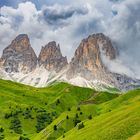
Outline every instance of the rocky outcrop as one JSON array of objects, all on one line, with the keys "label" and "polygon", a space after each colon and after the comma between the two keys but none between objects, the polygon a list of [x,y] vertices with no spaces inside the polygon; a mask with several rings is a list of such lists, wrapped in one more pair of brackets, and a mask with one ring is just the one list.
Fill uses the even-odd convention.
[{"label": "rocky outcrop", "polygon": [[43,65],[48,71],[54,71],[59,72],[61,70],[68,64],[67,59],[66,57],[63,57],[61,52],[59,44],[57,45],[55,41],[51,41],[53,42],[49,42],[45,47],[42,47],[41,52],[40,52],[38,60],[39,66]]},{"label": "rocky outcrop", "polygon": [[98,34],[96,34],[92,35],[85,39],[83,39],[76,51],[74,56],[71,61],[68,73],[68,77],[73,77],[78,74],[83,77],[87,79],[97,79],[101,80],[106,79],[106,74],[107,70],[101,59],[101,55],[105,55],[109,59],[115,59],[117,54],[115,48],[113,48],[112,44],[109,38],[104,35],[105,34],[100,33]]},{"label": "rocky outcrop", "polygon": [[10,73],[13,72],[22,72],[26,73],[31,71],[36,68],[37,62],[37,57],[35,53],[30,44],[30,42],[28,36],[25,34],[21,34],[17,36],[8,47],[4,49],[1,60],[1,63],[6,72]]},{"label": "rocky outcrop", "polygon": [[63,57],[59,46],[53,41],[48,43],[46,46],[42,47],[41,51],[38,58],[37,57],[32,48],[28,37],[26,34],[22,34],[16,37],[8,47],[4,49],[2,56],[0,60],[0,78],[12,80],[26,84],[39,87],[45,86],[57,81],[62,81],[70,83],[76,85],[84,87],[90,87],[99,90],[109,89],[111,87],[115,87],[121,90],[128,90],[140,87],[140,80],[130,78],[128,76],[111,72],[106,66],[103,59],[108,59],[113,61],[117,56],[118,54],[116,50],[113,46],[109,38],[101,33],[97,33],[99,34],[94,34],[85,39],[83,39],[79,46],[76,50],[74,56],[69,64],[66,57]]},{"label": "rocky outcrop", "polygon": [[[113,46],[109,38],[103,34],[101,33],[97,33],[99,34],[94,34],[85,39],[84,38],[75,52],[75,54],[71,61],[69,65],[69,68],[66,75],[69,80],[72,80],[80,77],[84,78],[86,82],[90,85],[95,82],[110,85],[116,87],[121,90],[130,89],[134,89],[132,88],[136,87],[140,86],[140,81],[131,79],[125,75],[115,74],[117,73],[110,72],[103,62],[103,58],[110,59],[108,60],[113,60],[117,57],[117,53],[118,54],[116,50]],[[82,84],[82,81],[78,81],[81,82]]]}]

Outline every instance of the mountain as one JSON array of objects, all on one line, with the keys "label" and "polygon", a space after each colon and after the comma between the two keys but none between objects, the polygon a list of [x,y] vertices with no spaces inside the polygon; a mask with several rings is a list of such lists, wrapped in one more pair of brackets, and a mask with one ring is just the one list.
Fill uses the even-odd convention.
[{"label": "mountain", "polygon": [[102,54],[100,53],[104,53],[105,56],[112,60],[116,58],[117,53],[115,49],[112,45],[111,42],[108,37],[101,33],[97,34],[92,35],[85,39],[84,38],[77,49],[76,48],[75,54],[70,63],[69,69],[67,73],[67,77],[70,78],[81,77],[89,81],[98,81],[106,83],[111,84],[112,78],[110,78],[110,73],[104,64],[103,64],[101,56]]},{"label": "mountain", "polygon": [[57,72],[58,72],[68,64],[67,59],[66,57],[63,57],[61,52],[59,44],[57,46],[55,41],[51,41],[53,42],[49,42],[45,47],[42,47],[41,52],[40,52],[38,60],[39,66],[43,66],[42,65],[49,71],[52,71],[53,70]]},{"label": "mountain", "polygon": [[90,36],[82,40],[79,46],[76,50],[74,56],[70,62],[67,62],[67,58],[62,56],[59,44],[54,41],[50,42],[42,48],[38,58],[37,57],[32,48],[28,36],[25,34],[21,34],[16,37],[8,47],[4,49],[2,56],[0,60],[0,77],[3,79],[7,79],[34,86],[39,87],[43,87],[48,85],[57,81],[60,82],[67,82],[78,86],[85,87],[90,87],[94,88],[98,90],[106,90],[116,88],[120,90],[128,90],[140,87],[140,80],[133,79],[125,75],[122,75],[109,71],[107,67],[104,63],[103,59],[108,59],[114,61],[118,57],[118,53],[116,48],[114,48],[110,39],[102,33],[97,33]]},{"label": "mountain", "polygon": [[25,34],[21,34],[15,38],[9,46],[4,49],[1,60],[2,65],[5,71],[9,73],[14,72],[21,72],[26,73],[32,71],[36,68],[37,64],[37,57],[32,47],[31,47],[29,39],[27,35]]},{"label": "mountain", "polygon": [[121,75],[116,73],[110,72],[106,66],[103,62],[103,59],[108,59],[113,61],[118,55],[117,49],[113,47],[111,41],[108,37],[101,33],[91,35],[87,38],[82,40],[82,41],[77,49],[76,48],[75,54],[71,61],[69,65],[69,68],[67,72],[67,77],[68,81],[72,81],[70,82],[77,85],[84,86],[93,87],[97,89],[101,89],[103,87],[104,89],[109,86],[112,86],[117,88],[121,90],[128,90],[139,87],[140,85],[140,81],[138,80],[133,79],[125,75]]}]

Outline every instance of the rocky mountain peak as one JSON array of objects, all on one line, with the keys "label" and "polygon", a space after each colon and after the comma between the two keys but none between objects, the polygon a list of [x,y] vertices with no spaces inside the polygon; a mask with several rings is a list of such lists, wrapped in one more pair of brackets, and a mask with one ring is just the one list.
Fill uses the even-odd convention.
[{"label": "rocky mountain peak", "polygon": [[73,64],[76,60],[76,63],[80,63],[80,65],[82,65],[87,68],[92,69],[96,67],[97,68],[98,66],[98,68],[103,66],[101,58],[101,55],[104,55],[110,59],[115,59],[116,57],[116,51],[114,47],[113,47],[111,42],[110,39],[103,34],[101,33],[97,33],[99,34],[94,34],[85,39],[83,39],[76,51],[75,54],[74,59],[73,57],[72,62]]},{"label": "rocky mountain peak", "polygon": [[38,61],[40,66],[43,65],[47,70],[52,71],[50,70],[55,70],[57,72],[59,71],[68,64],[67,59],[66,57],[63,57],[61,52],[59,44],[57,45],[55,41],[51,41],[53,42],[49,42],[44,48],[43,46],[39,55]]},{"label": "rocky mountain peak", "polygon": [[[94,34],[82,40],[79,46],[76,50],[74,56],[68,65],[67,58],[62,55],[59,44],[54,41],[50,42],[42,48],[38,58],[35,53],[31,46],[29,38],[26,34],[21,34],[14,39],[9,46],[4,49],[2,56],[0,59],[0,77],[4,79],[14,80],[15,81],[34,86],[45,86],[53,82],[58,81],[63,81],[68,82],[75,85],[87,87],[93,87],[97,89],[105,89],[111,86],[115,87],[121,90],[128,90],[140,87],[140,80],[133,79],[125,75],[114,73],[108,70],[103,60],[107,58],[108,59],[112,60],[116,58],[117,54],[116,50],[113,46],[110,39],[102,33]],[[25,73],[27,74],[21,74],[21,72]]]},{"label": "rocky mountain peak", "polygon": [[111,60],[116,58],[117,54],[116,48],[114,48],[111,41],[109,37],[108,37],[102,33],[96,33],[98,34],[94,34],[88,37],[90,39],[91,37],[91,40],[95,40],[95,41],[97,45],[95,46],[99,46],[100,52],[103,53],[104,53],[104,55],[110,59],[111,59]]},{"label": "rocky mountain peak", "polygon": [[29,72],[36,68],[37,62],[37,57],[35,53],[30,44],[30,42],[28,36],[25,34],[21,34],[19,35],[13,40],[9,46],[4,49],[1,60],[3,61],[3,66],[6,71],[11,73],[12,72],[26,72],[24,73]]},{"label": "rocky mountain peak", "polygon": [[104,65],[102,61],[102,57],[100,56],[104,55],[110,59],[115,59],[116,55],[116,51],[111,42],[110,39],[103,34],[101,33],[97,33],[99,34],[95,34],[91,35],[87,38],[82,40],[82,41],[77,49],[76,49],[74,57],[72,59],[68,73],[72,73],[68,76],[73,77],[79,73],[79,75],[84,77],[85,78],[89,79],[95,77],[93,78],[101,79],[105,79],[106,66]]},{"label": "rocky mountain peak", "polygon": [[11,48],[16,51],[19,52],[21,52],[25,50],[29,49],[29,47],[31,47],[29,39],[27,34],[21,34],[17,36],[12,42],[10,46],[10,48]]}]

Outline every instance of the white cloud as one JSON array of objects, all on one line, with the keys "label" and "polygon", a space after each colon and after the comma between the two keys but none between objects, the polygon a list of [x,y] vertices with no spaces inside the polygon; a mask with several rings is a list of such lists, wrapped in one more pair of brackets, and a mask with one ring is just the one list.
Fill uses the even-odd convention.
[{"label": "white cloud", "polygon": [[81,40],[91,34],[98,32],[103,32],[110,36],[110,37],[115,43],[115,44],[121,51],[119,58],[119,60],[116,60],[115,64],[111,63],[112,71],[116,71],[116,67],[119,67],[120,73],[125,73],[129,75],[132,75],[130,71],[133,71],[136,75],[140,77],[139,71],[140,67],[140,61],[139,57],[140,45],[140,0],[122,0],[124,1],[116,0],[81,0],[73,1],[75,0],[67,1],[63,2],[60,0],[61,6],[58,2],[53,5],[45,5],[39,11],[32,2],[20,3],[17,8],[7,7],[2,7],[0,12],[0,53],[18,34],[22,33],[26,33],[30,36],[32,46],[35,50],[38,55],[42,45],[44,45],[50,41],[54,40],[60,44],[63,54],[68,56],[70,60],[75,50],[78,46]]},{"label": "white cloud", "polygon": [[140,16],[140,1],[138,0],[126,0],[113,6],[113,10],[114,8],[116,10],[118,14],[112,18],[110,25],[110,29],[108,32],[109,36],[115,41],[117,46],[120,51],[120,60],[128,67],[133,71],[137,78],[140,78],[140,56]]}]

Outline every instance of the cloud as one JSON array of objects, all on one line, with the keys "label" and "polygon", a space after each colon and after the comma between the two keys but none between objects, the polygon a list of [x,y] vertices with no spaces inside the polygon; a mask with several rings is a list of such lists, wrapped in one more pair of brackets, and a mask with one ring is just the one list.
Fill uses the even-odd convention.
[{"label": "cloud", "polygon": [[[137,13],[140,13],[140,1],[138,0],[127,0],[112,6],[112,8],[116,10],[117,11],[117,15],[112,18],[110,25],[110,30],[108,31],[107,32],[112,39],[116,44],[120,52],[120,60],[130,69],[134,72],[137,78],[140,78],[140,72],[139,74],[140,64],[140,58],[139,60],[140,54],[139,56],[140,48],[140,14]],[[114,68],[115,70],[115,67]]]},{"label": "cloud", "polygon": [[76,48],[79,44],[82,38],[89,34],[88,30],[89,31],[93,33],[93,32],[101,27],[97,28],[102,23],[97,21],[102,17],[102,14],[100,13],[89,4],[87,2],[84,6],[78,4],[72,5],[74,4],[68,5],[61,5],[57,4],[50,6],[43,6],[41,10],[37,9],[34,3],[30,2],[26,2],[24,3],[20,3],[17,8],[15,8],[4,6],[1,8],[0,25],[0,34],[1,38],[0,51],[2,52],[3,48],[7,46],[11,41],[16,36],[21,33],[25,33],[28,34],[31,40],[32,45],[35,49],[35,50],[38,55],[42,45],[44,45],[50,41],[54,40],[61,44],[62,52],[64,55],[68,55],[69,60],[71,58]]},{"label": "cloud", "polygon": [[[99,32],[102,32],[108,35],[113,41],[114,45],[118,47],[120,54],[117,60],[113,62],[106,62],[113,72],[118,72],[118,68],[120,73],[125,73],[130,76],[135,75],[140,78],[139,70],[140,68],[140,61],[139,57],[140,47],[140,1],[138,0],[85,0],[73,0],[69,1],[65,0],[51,0],[53,1],[45,0],[47,1],[42,0],[38,2],[38,0],[31,0],[33,1],[24,2],[20,3],[16,0],[16,3],[19,3],[15,8],[7,6],[1,7],[0,16],[0,54],[2,51],[18,34],[23,33],[28,34],[31,40],[32,47],[34,48],[37,54],[39,54],[41,47],[50,41],[54,40],[60,44],[62,51],[63,55],[67,55],[70,60],[73,55],[75,50],[78,46],[81,40],[91,34]],[[39,7],[36,7],[37,3],[39,3]]]},{"label": "cloud", "polygon": [[58,27],[58,23],[60,25],[68,19],[73,17],[71,16],[78,15],[76,16],[81,15],[85,15],[89,12],[88,11],[87,7],[79,7],[67,6],[63,7],[65,6],[61,7],[63,6],[56,4],[55,5],[46,7],[44,7],[42,13],[43,17],[47,23],[51,24],[52,25],[56,24]]}]

